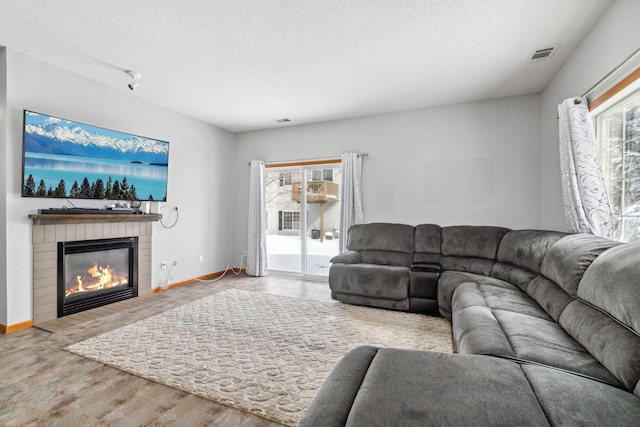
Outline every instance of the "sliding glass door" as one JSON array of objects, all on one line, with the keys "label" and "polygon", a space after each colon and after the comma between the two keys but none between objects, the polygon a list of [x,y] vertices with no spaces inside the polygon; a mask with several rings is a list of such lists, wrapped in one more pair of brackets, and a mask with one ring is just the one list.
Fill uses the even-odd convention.
[{"label": "sliding glass door", "polygon": [[302,203],[296,202],[293,192],[295,183],[300,183],[302,175],[301,171],[289,169],[275,171],[267,169],[265,173],[265,197],[267,216],[267,231],[266,235],[267,245],[267,264],[270,272],[275,271],[298,274],[302,272],[300,263],[301,251],[300,239],[302,220],[301,216],[302,210]]},{"label": "sliding glass door", "polygon": [[327,278],[330,265],[329,260],[339,252],[338,239],[340,224],[340,204],[339,199],[341,175],[341,168],[338,163],[320,164],[267,168],[265,179],[265,189],[267,216],[267,255],[269,272],[273,274],[282,274],[297,275],[312,278]]}]

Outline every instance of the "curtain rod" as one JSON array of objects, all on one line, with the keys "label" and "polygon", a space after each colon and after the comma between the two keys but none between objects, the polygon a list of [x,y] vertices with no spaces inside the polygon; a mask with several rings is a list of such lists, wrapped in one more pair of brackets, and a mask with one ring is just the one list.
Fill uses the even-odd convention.
[{"label": "curtain rod", "polygon": [[634,52],[618,65],[608,73],[596,83],[585,92],[580,98],[584,98],[587,96],[605,82],[609,78],[623,67],[629,62],[633,60],[640,52],[640,47],[634,51]]},{"label": "curtain rod", "polygon": [[[335,157],[331,158],[312,159],[300,160],[295,160],[277,161],[265,162],[265,164],[278,164],[282,163],[283,164],[294,163],[317,162],[337,160],[338,160],[342,159],[339,157]],[[362,153],[358,153],[356,154],[360,157],[366,157],[369,155],[367,151]],[[248,165],[251,165],[251,162],[248,162]]]}]

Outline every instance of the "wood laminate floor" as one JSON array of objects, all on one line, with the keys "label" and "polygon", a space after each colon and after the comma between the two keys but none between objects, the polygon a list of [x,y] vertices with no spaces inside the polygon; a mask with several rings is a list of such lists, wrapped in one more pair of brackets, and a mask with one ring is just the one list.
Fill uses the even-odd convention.
[{"label": "wood laminate floor", "polygon": [[331,300],[327,283],[277,276],[258,278],[231,274],[215,282],[197,283],[95,309],[42,325],[46,330],[34,327],[0,337],[0,426],[253,426],[281,426],[278,423],[157,383],[139,377],[68,352],[62,349],[68,345],[156,314],[203,297],[229,289],[242,289],[326,301]]}]

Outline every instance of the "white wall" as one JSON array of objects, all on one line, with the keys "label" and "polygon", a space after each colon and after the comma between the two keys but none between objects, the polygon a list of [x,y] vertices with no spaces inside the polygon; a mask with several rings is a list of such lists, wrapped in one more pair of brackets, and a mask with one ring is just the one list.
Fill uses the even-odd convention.
[{"label": "white wall", "polygon": [[[122,90],[114,89],[7,48],[7,155],[2,157],[2,167],[6,172],[7,233],[6,256],[7,309],[5,322],[0,311],[0,322],[9,325],[32,319],[32,268],[31,221],[27,216],[41,208],[58,207],[66,204],[63,199],[50,200],[21,198],[22,132],[23,108],[73,120],[170,142],[168,203],[154,206],[162,213],[173,218],[173,212],[164,206],[178,207],[180,220],[174,228],[166,229],[158,224],[154,225],[153,248],[152,283],[155,288],[165,281],[166,272],[160,270],[160,260],[179,260],[179,266],[185,273],[175,272],[173,282],[222,270],[232,261],[227,247],[232,238],[228,225],[231,219],[228,201],[233,185],[230,166],[234,151],[233,134],[146,101],[126,88],[124,78]],[[104,207],[105,201],[85,202],[81,206]],[[197,262],[200,254],[205,258],[203,263]]]},{"label": "white wall", "polygon": [[557,107],[565,98],[580,96],[631,54],[640,47],[640,32],[638,28],[638,19],[640,15],[640,0],[616,0],[545,89],[541,95],[540,150],[540,217],[541,227],[565,231],[565,226],[562,200],[558,146],[558,136]]},{"label": "white wall", "polygon": [[236,203],[236,257],[246,248],[247,226],[249,161],[255,159],[274,161],[335,157],[346,151],[369,152],[363,163],[363,198],[365,222],[434,223],[442,225],[468,224],[481,225],[499,225],[514,228],[539,227],[539,96],[532,95],[417,110],[406,112],[238,134],[235,165],[238,185]]}]

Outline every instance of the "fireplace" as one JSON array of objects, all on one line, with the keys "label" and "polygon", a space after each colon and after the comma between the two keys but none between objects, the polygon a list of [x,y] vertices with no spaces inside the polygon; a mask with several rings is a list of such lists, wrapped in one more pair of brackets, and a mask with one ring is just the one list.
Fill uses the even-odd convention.
[{"label": "fireplace", "polygon": [[138,237],[118,238],[62,242],[58,242],[57,295],[57,304],[58,318],[138,296]]},{"label": "fireplace", "polygon": [[[108,215],[104,213],[96,214],[86,214],[33,214],[28,216],[33,219],[32,237],[33,249],[33,291],[34,301],[33,306],[34,326],[43,325],[58,318],[58,251],[60,242],[78,242],[94,240],[129,239],[133,237],[137,238],[137,258],[136,273],[130,272],[131,276],[137,274],[137,280],[128,282],[132,285],[137,285],[137,297],[152,294],[152,238],[154,223],[162,217],[158,214],[118,214]],[[93,266],[93,259],[91,263],[85,270]]]}]

